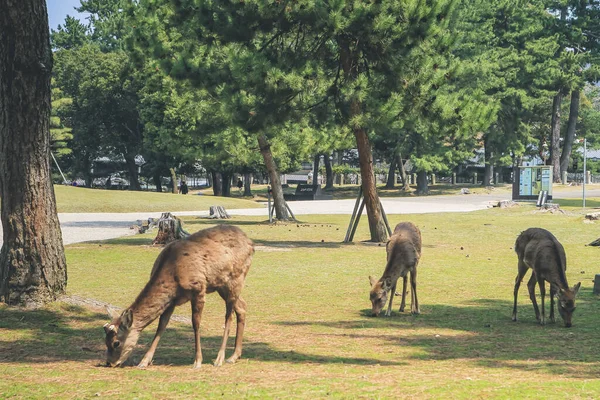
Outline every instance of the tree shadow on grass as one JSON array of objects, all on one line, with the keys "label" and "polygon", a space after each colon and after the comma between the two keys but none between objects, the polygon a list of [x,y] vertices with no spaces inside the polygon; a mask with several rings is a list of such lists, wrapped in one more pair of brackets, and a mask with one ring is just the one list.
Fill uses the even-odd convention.
[{"label": "tree shadow on grass", "polygon": [[[107,320],[106,314],[89,311],[78,306],[59,303],[51,308],[29,310],[0,306],[0,363],[22,363],[27,364],[50,363],[62,361],[90,362],[99,367],[104,366],[105,358],[104,332],[102,326]],[[388,362],[375,359],[356,357],[322,355],[293,351],[277,350],[267,343],[244,340],[243,358],[268,362],[330,364],[383,365],[403,365],[407,362]],[[155,355],[155,365],[192,365],[194,352],[193,328],[187,324],[171,323],[163,335],[158,349]],[[140,361],[147,350],[154,334],[155,323],[144,330],[129,363],[133,365]],[[221,343],[221,336],[202,336],[202,346],[205,363],[211,363],[216,356]],[[227,355],[231,355],[234,338],[229,337]]]},{"label": "tree shadow on grass", "polygon": [[[391,317],[370,317],[370,309],[360,310],[358,318],[351,320],[329,321],[282,321],[276,324],[293,327],[305,325],[332,328],[331,332],[321,334],[333,337],[342,336],[360,339],[378,339],[395,346],[412,347],[419,350],[412,358],[422,360],[466,360],[484,368],[508,368],[518,370],[536,370],[559,375],[565,375],[578,378],[596,378],[600,372],[600,354],[595,350],[600,332],[600,318],[597,313],[597,298],[586,287],[579,292],[577,312],[573,318],[574,324],[572,328],[565,328],[562,320],[556,311],[556,322],[542,326],[536,321],[531,303],[519,296],[519,322],[511,321],[512,301],[484,299],[469,301],[459,306],[421,304],[421,315],[413,316],[409,313],[399,313],[397,304]],[[549,299],[545,316],[549,316]],[[420,329],[427,333],[420,334]]]}]

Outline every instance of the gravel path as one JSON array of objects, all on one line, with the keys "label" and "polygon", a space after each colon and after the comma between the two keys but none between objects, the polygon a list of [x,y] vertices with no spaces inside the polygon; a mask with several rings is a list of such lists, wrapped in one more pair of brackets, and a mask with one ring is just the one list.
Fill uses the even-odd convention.
[{"label": "gravel path", "polygon": [[[130,229],[137,221],[160,217],[161,212],[143,212],[139,213],[59,213],[64,244],[68,244],[96,240],[102,240],[135,234],[135,229]],[[451,212],[467,212],[487,208],[495,202],[510,197],[508,193],[492,194],[478,195],[459,195],[416,197],[382,198],[382,203],[387,214],[405,214]],[[342,200],[300,201],[288,203],[295,215],[320,214],[351,214],[355,205],[355,199]],[[263,216],[267,219],[268,215],[266,205],[264,208],[242,209],[236,209],[226,210],[232,215]],[[186,211],[172,213],[181,216],[208,216],[208,211]],[[0,234],[0,245],[3,240]]]}]

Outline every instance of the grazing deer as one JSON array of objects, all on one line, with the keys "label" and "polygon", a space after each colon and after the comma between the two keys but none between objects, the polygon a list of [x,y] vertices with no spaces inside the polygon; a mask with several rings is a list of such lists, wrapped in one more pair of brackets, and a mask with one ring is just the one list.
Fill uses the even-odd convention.
[{"label": "grazing deer", "polygon": [[391,290],[389,305],[385,315],[390,317],[392,306],[393,298],[396,291],[396,285],[399,277],[403,277],[403,288],[401,304],[399,311],[403,313],[405,306],[405,299],[407,287],[407,276],[410,271],[411,291],[411,314],[420,314],[417,296],[416,285],[417,271],[417,267],[421,254],[421,234],[419,229],[412,223],[408,222],[398,223],[386,246],[387,256],[387,263],[382,277],[378,280],[369,275],[369,280],[371,285],[370,298],[372,305],[372,315],[377,317],[385,305],[388,294]]},{"label": "grazing deer", "polygon": [[107,366],[119,366],[125,362],[134,348],[142,330],[160,316],[158,328],[148,351],[138,366],[142,368],[147,366],[151,363],[161,335],[166,327],[175,307],[190,301],[192,306],[192,319],[195,337],[195,357],[194,368],[200,368],[202,361],[202,355],[200,343],[200,322],[206,294],[217,291],[226,303],[225,324],[222,343],[214,365],[221,366],[224,360],[226,345],[232,320],[232,311],[235,311],[237,318],[237,328],[234,353],[226,362],[233,363],[242,355],[242,340],[245,323],[246,303],[240,296],[254,251],[253,243],[238,227],[222,225],[200,231],[184,239],[173,242],[166,246],[156,259],[149,281],[131,306],[109,324],[105,325],[107,352]]},{"label": "grazing deer", "polygon": [[[580,281],[573,288],[569,288],[566,276],[566,255],[563,247],[549,231],[539,228],[530,228],[520,234],[515,243],[515,251],[518,257],[518,273],[515,281],[514,294],[514,304],[512,320],[517,322],[517,296],[521,281],[529,268],[532,269],[532,275],[527,285],[536,316],[541,325],[545,325],[545,311],[544,307],[545,293],[545,281],[550,282],[550,295],[551,301],[550,320],[555,323],[554,310],[554,297],[558,294],[559,303],[558,310],[567,328],[572,326],[572,315],[575,310],[575,299],[580,287]],[[540,288],[542,310],[540,314],[535,295],[535,289],[536,281]]]}]

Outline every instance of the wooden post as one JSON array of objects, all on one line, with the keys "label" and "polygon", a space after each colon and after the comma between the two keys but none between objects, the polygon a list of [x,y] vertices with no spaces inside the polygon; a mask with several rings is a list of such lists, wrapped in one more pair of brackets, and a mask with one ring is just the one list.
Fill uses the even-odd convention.
[{"label": "wooden post", "polygon": [[452,185],[456,185],[457,183],[457,175],[454,171],[452,174]]},{"label": "wooden post", "polygon": [[351,241],[350,236],[350,235],[356,214],[359,207],[360,202],[362,195],[362,186],[360,186],[354,209],[351,218],[347,232],[344,241],[346,243]]},{"label": "wooden post", "polygon": [[365,202],[363,197],[361,204],[359,208],[358,213],[355,220],[354,225],[352,228],[349,239],[349,242],[352,242],[354,235],[356,230],[365,205]]},{"label": "wooden post", "polygon": [[476,185],[477,185],[477,172],[474,172],[473,175],[473,184]]},{"label": "wooden post", "polygon": [[380,199],[380,209],[388,232],[388,236],[390,236],[392,235],[392,231],[390,226],[385,212],[382,204]]}]

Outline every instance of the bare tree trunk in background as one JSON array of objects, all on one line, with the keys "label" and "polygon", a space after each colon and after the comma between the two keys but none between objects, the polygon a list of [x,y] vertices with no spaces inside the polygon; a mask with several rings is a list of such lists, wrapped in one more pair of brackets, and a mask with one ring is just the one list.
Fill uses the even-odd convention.
[{"label": "bare tree trunk in background", "polygon": [[404,163],[402,162],[402,158],[401,154],[398,154],[397,158],[397,162],[399,166],[400,174],[402,181],[402,190],[405,191],[411,191],[410,186],[408,183],[408,176],[405,169]]},{"label": "bare tree trunk in background", "polygon": [[129,189],[136,191],[141,191],[141,187],[139,183],[138,174],[138,167],[135,161],[135,154],[126,154],[125,159],[128,172],[128,176],[130,183]]},{"label": "bare tree trunk in background", "polygon": [[[343,163],[343,152],[342,150],[338,150],[335,154],[336,154],[337,160],[337,165],[342,165]],[[343,174],[341,173],[337,175],[336,182],[339,185],[343,184]]]},{"label": "bare tree trunk in background", "polygon": [[487,136],[484,140],[484,178],[482,182],[483,186],[493,186],[494,167],[491,161],[493,155],[488,144]]},{"label": "bare tree trunk in background", "polygon": [[171,191],[173,194],[177,194],[177,190],[178,190],[177,186],[178,186],[176,173],[174,168],[170,168],[171,181],[172,185]]},{"label": "bare tree trunk in background", "polygon": [[264,160],[270,178],[274,204],[276,217],[279,220],[289,220],[290,218],[286,207],[279,175],[276,164],[272,156],[270,145],[265,135],[259,133],[258,138],[259,147]]},{"label": "bare tree trunk in background", "polygon": [[328,190],[329,189],[333,189],[333,184],[334,180],[332,167],[331,163],[330,156],[329,154],[325,154],[324,157],[324,161],[326,173],[326,185],[324,189]]},{"label": "bare tree trunk in background", "polygon": [[573,90],[571,94],[570,110],[569,115],[566,134],[560,159],[560,178],[562,182],[562,174],[568,170],[568,168],[572,150],[578,117],[580,101],[580,90]]},{"label": "bare tree trunk in background", "polygon": [[560,172],[560,111],[563,95],[561,91],[555,95],[553,100],[551,124],[551,136],[550,161],[553,168],[553,182],[557,183],[561,181]]},{"label": "bare tree trunk in background", "polygon": [[153,173],[153,181],[156,187],[156,191],[160,193],[162,192],[162,184],[161,177],[159,173],[155,173],[154,175]]},{"label": "bare tree trunk in background", "polygon": [[50,82],[53,63],[49,37],[48,15],[45,0],[3,0],[0,6],[0,146],[0,185],[1,217],[3,228],[3,244],[0,254],[0,300],[10,304],[37,306],[54,300],[65,291],[67,280],[67,269],[50,170],[50,134],[49,129],[50,107]]},{"label": "bare tree trunk in background", "polygon": [[389,168],[387,180],[385,188],[388,189],[392,189],[395,187],[396,173],[395,175],[396,165],[396,157],[397,156],[393,155],[390,160],[390,166]]},{"label": "bare tree trunk in background", "polygon": [[248,197],[252,197],[251,186],[252,175],[249,173],[244,173],[244,191],[243,196]]},{"label": "bare tree trunk in background", "polygon": [[225,197],[231,197],[231,186],[232,174],[228,172],[223,172],[222,174],[221,172],[222,178],[222,195]]},{"label": "bare tree trunk in background", "polygon": [[419,171],[417,174],[417,187],[416,194],[421,195],[425,195],[429,194],[428,183],[427,172],[425,171]]},{"label": "bare tree trunk in background", "polygon": [[216,196],[222,196],[223,192],[223,185],[221,173],[215,171],[211,171],[211,174],[213,186],[213,195]]},{"label": "bare tree trunk in background", "polygon": [[320,154],[318,154],[314,156],[313,169],[313,184],[318,184],[318,179],[320,164]]}]

